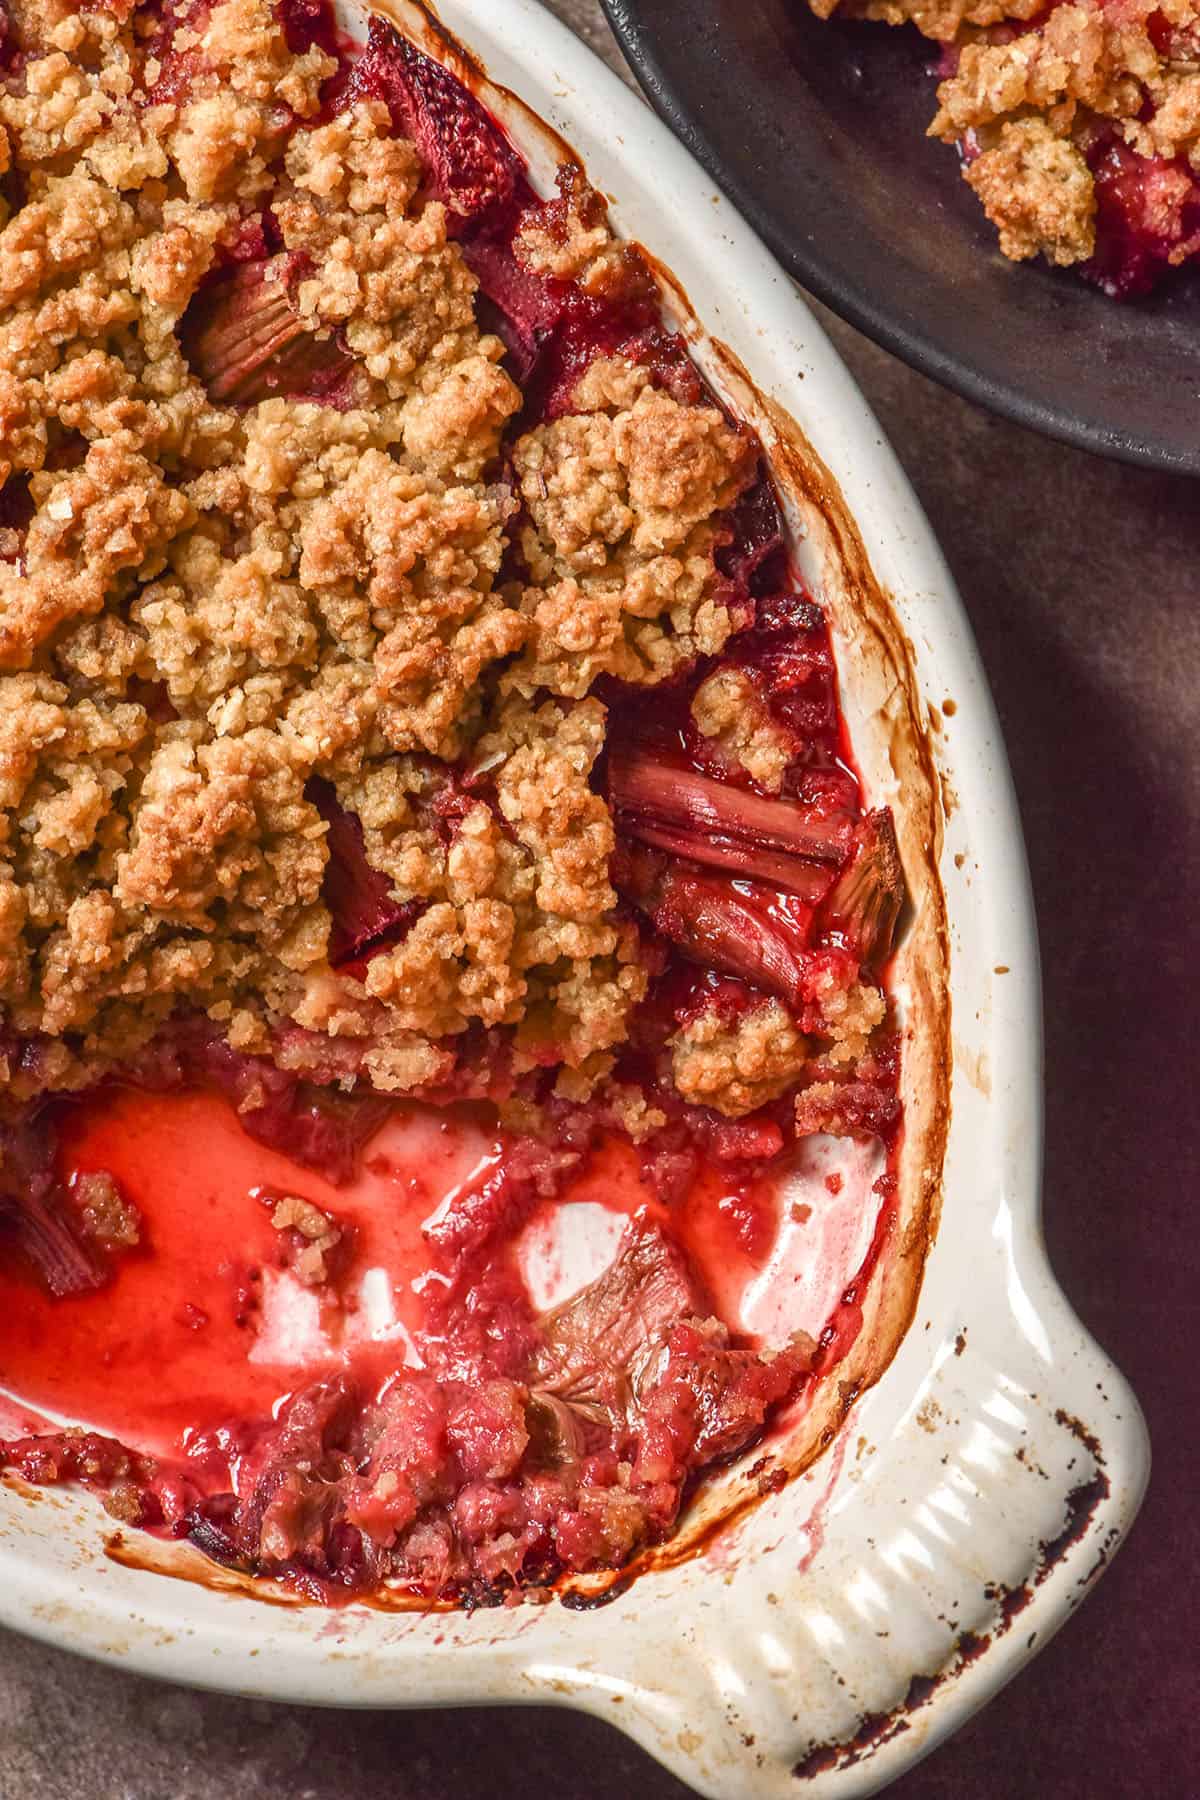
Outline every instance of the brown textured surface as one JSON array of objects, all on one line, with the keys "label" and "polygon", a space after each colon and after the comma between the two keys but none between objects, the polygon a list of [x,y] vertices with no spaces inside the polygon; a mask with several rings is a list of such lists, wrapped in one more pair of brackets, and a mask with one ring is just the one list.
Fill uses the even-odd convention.
[{"label": "brown textured surface", "polygon": [[[1139,1389],[1155,1437],[1156,1473],[1148,1505],[1128,1548],[1079,1617],[986,1713],[892,1791],[904,1800],[1115,1800],[1135,1792],[1167,1800],[1192,1792],[1200,1750],[1193,1623],[1188,1610],[1194,1431],[1200,1397],[1192,1346],[1199,1319],[1192,1205],[1200,1174],[1191,1070],[1196,1066],[1194,897],[1200,877],[1200,682],[1200,488],[1068,452],[971,409],[835,325],[834,334],[912,476],[958,577],[998,700],[1024,814],[1039,909],[1046,977],[1048,1138],[1046,1215],[1051,1254],[1075,1304]],[[288,1800],[514,1800],[547,1791],[574,1800],[681,1800],[686,1791],[605,1726],[557,1712],[331,1715],[193,1695],[114,1673],[0,1634],[0,1800],[220,1800],[288,1795]],[[556,9],[604,41],[594,0],[556,0]]]}]

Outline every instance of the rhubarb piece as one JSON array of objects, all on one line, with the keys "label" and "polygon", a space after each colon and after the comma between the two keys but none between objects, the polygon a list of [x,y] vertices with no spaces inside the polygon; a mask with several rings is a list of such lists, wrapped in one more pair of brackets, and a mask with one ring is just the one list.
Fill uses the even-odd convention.
[{"label": "rhubarb piece", "polygon": [[530,1139],[508,1145],[500,1161],[489,1166],[477,1181],[456,1190],[423,1229],[426,1239],[438,1251],[446,1266],[478,1253],[493,1238],[502,1232],[509,1236],[539,1199],[553,1197],[565,1176],[579,1163],[579,1153],[555,1148]]},{"label": "rhubarb piece", "polygon": [[878,968],[889,958],[907,891],[890,811],[883,809],[871,813],[861,822],[854,851],[823,903],[819,923],[822,934],[847,945],[863,965]]},{"label": "rhubarb piece", "polygon": [[727,880],[693,869],[674,867],[637,853],[619,861],[614,877],[623,891],[648,913],[656,929],[695,962],[739,977],[797,1009],[809,999],[817,960],[810,951],[813,909],[793,894],[776,891],[756,882]]},{"label": "rhubarb piece", "polygon": [[36,1113],[15,1127],[0,1127],[0,1230],[7,1225],[22,1250],[38,1271],[50,1292],[60,1298],[95,1290],[104,1284],[108,1272],[99,1254],[80,1237],[64,1191],[54,1170],[56,1136],[50,1119]]},{"label": "rhubarb piece", "polygon": [[609,797],[620,831],[643,842],[710,867],[724,869],[789,890],[814,905],[828,888],[829,874],[811,864],[840,862],[853,840],[852,815],[838,807],[824,814],[792,798],[774,798],[715,781],[680,758],[654,754],[640,747],[623,745],[612,750],[609,761]]},{"label": "rhubarb piece", "polygon": [[331,965],[336,968],[399,940],[423,909],[422,902],[394,900],[388,876],[368,863],[360,820],[340,805],[331,783],[315,779],[308,787],[308,795],[328,826],[327,843],[329,855],[321,892],[332,919],[328,952]]},{"label": "rhubarb piece", "polygon": [[658,1378],[647,1398],[633,1471],[634,1483],[681,1482],[691,1470],[741,1451],[761,1430],[768,1411],[790,1396],[813,1367],[817,1347],[807,1333],[797,1332],[787,1347],[771,1355],[730,1347],[725,1328],[715,1319],[687,1319],[673,1325],[663,1351]]},{"label": "rhubarb piece", "polygon": [[56,1187],[43,1196],[28,1195],[19,1201],[11,1195],[0,1196],[0,1220],[8,1217],[13,1221],[18,1243],[38,1270],[50,1291],[59,1299],[90,1291],[105,1285],[106,1274],[93,1252],[79,1241],[62,1210],[60,1192]]},{"label": "rhubarb piece", "polygon": [[277,393],[322,395],[350,365],[350,358],[330,336],[319,337],[301,317],[292,291],[308,265],[302,256],[285,253],[268,259],[239,263],[201,291],[189,307],[180,326],[180,337],[191,365],[215,402],[248,405]]},{"label": "rhubarb piece", "polygon": [[[753,627],[736,640],[737,661],[752,667],[776,717],[802,740],[824,741],[835,747],[838,724],[836,673],[825,620],[818,606],[804,593],[790,588],[766,595],[757,602]],[[769,558],[765,567],[768,574],[776,564]]]},{"label": "rhubarb piece", "polygon": [[0,10],[0,72],[7,76],[15,73],[19,68],[23,55],[12,20],[7,8]]},{"label": "rhubarb piece", "polygon": [[278,1568],[294,1562],[329,1574],[332,1531],[341,1495],[331,1479],[343,1470],[346,1460],[335,1455],[358,1411],[358,1393],[346,1376],[340,1375],[302,1390],[289,1399],[275,1420],[239,1458],[237,1495],[226,1493],[202,1500],[186,1520],[187,1536],[211,1557],[230,1566]]},{"label": "rhubarb piece", "polygon": [[536,1389],[531,1392],[526,1409],[525,1422],[529,1437],[530,1460],[536,1468],[574,1469],[586,1452],[588,1435],[582,1410],[546,1390]]},{"label": "rhubarb piece", "polygon": [[525,270],[515,256],[510,243],[484,236],[464,246],[464,256],[481,289],[477,301],[481,324],[498,335],[508,350],[511,369],[523,388],[529,380],[542,347],[562,316],[564,300],[548,283]]},{"label": "rhubarb piece", "polygon": [[638,1218],[628,1226],[615,1259],[596,1280],[539,1320],[542,1343],[535,1366],[538,1390],[573,1405],[584,1418],[600,1419],[625,1411],[646,1364],[660,1346],[668,1330],[680,1319],[704,1314],[708,1309],[687,1267],[682,1252],[659,1231]]},{"label": "rhubarb piece", "polygon": [[483,303],[480,320],[501,337],[509,351],[511,367],[525,394],[522,422],[529,428],[572,412],[579,381],[597,359],[611,357],[648,367],[664,390],[684,404],[697,405],[703,392],[687,357],[683,340],[662,328],[654,308],[633,284],[627,297],[598,299],[575,286],[534,276],[518,260],[509,243],[480,232],[463,241],[463,256],[479,281]]}]

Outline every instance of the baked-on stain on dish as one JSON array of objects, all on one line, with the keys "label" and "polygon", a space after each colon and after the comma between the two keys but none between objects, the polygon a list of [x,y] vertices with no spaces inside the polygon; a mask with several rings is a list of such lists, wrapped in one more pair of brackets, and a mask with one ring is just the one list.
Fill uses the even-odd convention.
[{"label": "baked-on stain on dish", "polygon": [[[1111,1486],[1101,1445],[1093,1432],[1061,1408],[1055,1414],[1056,1422],[1080,1443],[1093,1460],[1094,1473],[1066,1494],[1064,1522],[1059,1532],[1038,1544],[1029,1577],[1015,1585],[993,1583],[984,1588],[984,1597],[996,1608],[997,1620],[988,1631],[965,1630],[959,1633],[942,1665],[934,1672],[913,1674],[903,1700],[889,1711],[865,1715],[852,1735],[829,1743],[813,1745],[792,1771],[798,1780],[811,1780],[834,1769],[849,1769],[910,1728],[910,1718],[1009,1631],[1043,1584],[1085,1534],[1097,1508],[1109,1497]],[[1085,1590],[1107,1561],[1108,1545],[1102,1545],[1097,1562],[1081,1576],[1078,1586]]]}]

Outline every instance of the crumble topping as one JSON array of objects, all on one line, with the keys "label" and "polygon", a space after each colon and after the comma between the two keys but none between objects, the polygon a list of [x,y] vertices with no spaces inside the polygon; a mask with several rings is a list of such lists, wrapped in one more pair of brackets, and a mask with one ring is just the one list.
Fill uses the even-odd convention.
[{"label": "crumble topping", "polygon": [[[164,43],[112,13],[25,6],[19,24],[39,48],[0,99],[0,115],[28,193],[0,233],[0,420],[9,478],[30,512],[0,571],[0,716],[3,739],[0,996],[18,1033],[72,1039],[55,1079],[70,1084],[132,1054],[183,1003],[235,1024],[240,1046],[263,1050],[278,1019],[364,1046],[361,1070],[389,1090],[428,1083],[451,1059],[433,1044],[478,1023],[516,1027],[519,1051],[581,1069],[620,1040],[645,986],[632,927],[613,920],[611,817],[588,781],[606,729],[604,706],[585,697],[601,674],[652,684],[723,645],[732,627],[712,561],[724,513],[751,477],[756,450],[709,402],[681,402],[620,356],[589,368],[573,411],[515,439],[510,485],[499,462],[501,435],[522,404],[498,339],[477,324],[477,282],[384,103],[367,97],[306,130],[334,62],[315,47],[293,56],[277,18],[255,0],[229,0]],[[304,328],[349,356],[349,385],[337,404],[277,392],[244,406],[216,401],[185,354],[187,308],[246,241],[248,209],[269,198],[284,258],[299,259],[294,303]],[[375,957],[361,983],[329,967],[325,823],[311,795],[316,778],[362,821],[367,861],[423,911],[404,940]],[[596,285],[625,266],[594,198],[584,193],[557,234],[532,216],[518,243],[530,268]],[[485,769],[489,784],[446,832],[432,808],[443,777],[430,760]],[[514,551],[526,574],[503,578]]]},{"label": "crumble topping", "polygon": [[756,457],[755,448],[711,407],[683,404],[653,387],[647,370],[605,360],[593,364],[575,394],[579,412],[537,428],[517,442],[512,459],[530,521],[520,535],[531,583],[518,601],[531,627],[528,645],[505,681],[523,693],[545,687],[564,695],[583,695],[601,673],[646,685],[669,678],[703,654],[718,654],[734,628],[729,612],[713,594],[713,554],[722,526],[722,515],[748,483]]},{"label": "crumble topping", "polygon": [[289,1265],[298,1280],[306,1287],[315,1288],[323,1286],[330,1278],[330,1259],[343,1240],[341,1229],[329,1214],[304,1197],[289,1194],[279,1197],[272,1205],[271,1224],[291,1246]]},{"label": "crumble topping", "polygon": [[836,12],[896,26],[911,22],[927,37],[948,43],[953,41],[963,26],[987,27],[1009,19],[1026,20],[1036,16],[1042,9],[1045,0],[965,0],[850,0],[810,0],[811,9],[822,19],[828,19]]},{"label": "crumble topping", "polygon": [[809,1056],[809,1047],[786,1010],[778,1001],[770,1000],[726,1024],[713,1008],[688,1021],[676,1036],[673,1045],[674,1080],[679,1091],[692,1103],[712,1106],[726,1115],[737,1117],[775,1099],[793,1087]]},{"label": "crumble topping", "polygon": [[716,671],[699,685],[691,703],[692,718],[702,735],[719,747],[765,791],[779,793],[795,753],[794,738],[776,721],[749,671],[730,667]]},{"label": "crumble topping", "polygon": [[1066,265],[1086,259],[1094,252],[1096,203],[1093,183],[1082,155],[1069,141],[1057,136],[1042,119],[1030,118],[1003,124],[998,144],[980,154],[964,173],[998,231],[1001,251],[1012,260],[1023,260],[1042,252],[1054,264]]},{"label": "crumble topping", "polygon": [[128,1200],[111,1174],[102,1170],[80,1174],[74,1185],[73,1197],[79,1212],[83,1235],[110,1251],[135,1249],[141,1241],[141,1221],[137,1208]]}]

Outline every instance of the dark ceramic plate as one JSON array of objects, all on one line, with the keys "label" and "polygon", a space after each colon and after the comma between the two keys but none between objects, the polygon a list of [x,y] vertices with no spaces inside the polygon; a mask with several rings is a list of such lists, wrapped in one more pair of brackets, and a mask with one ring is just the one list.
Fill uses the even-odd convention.
[{"label": "dark ceramic plate", "polygon": [[1033,263],[1013,264],[1000,257],[992,230],[960,175],[955,152],[923,135],[935,109],[932,47],[914,33],[875,25],[818,21],[799,0],[603,0],[621,45],[652,102],[800,282],[854,325],[928,375],[1026,425],[1093,451],[1156,467],[1200,473],[1200,275],[1190,272],[1170,278],[1161,296],[1118,305],[1074,276]]}]

